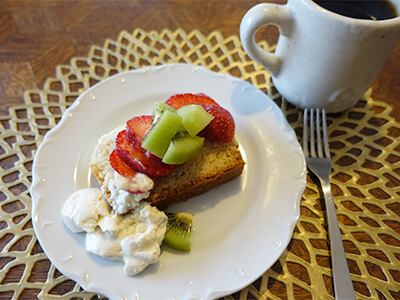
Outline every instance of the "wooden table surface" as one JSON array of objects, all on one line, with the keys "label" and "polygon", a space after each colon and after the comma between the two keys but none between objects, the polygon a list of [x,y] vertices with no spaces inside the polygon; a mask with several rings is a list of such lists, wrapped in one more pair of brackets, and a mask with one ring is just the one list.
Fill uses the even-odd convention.
[{"label": "wooden table surface", "polygon": [[[107,38],[115,39],[121,30],[134,31],[137,27],[147,31],[168,29],[173,30],[180,28],[188,32],[197,28],[206,36],[216,29],[226,37],[239,34],[239,24],[246,11],[261,1],[199,0],[187,1],[147,0],[105,0],[101,1],[85,0],[78,1],[70,0],[48,1],[0,0],[0,115],[6,115],[9,107],[23,103],[23,92],[28,89],[42,89],[46,78],[54,76],[56,65],[68,64],[72,57],[86,56],[92,45],[102,45]],[[373,84],[373,98],[390,104],[393,108],[392,116],[400,123],[400,44],[398,44]],[[276,42],[278,31],[273,27],[267,27],[258,35],[272,43]],[[278,3],[284,3],[287,1],[272,1]]]}]

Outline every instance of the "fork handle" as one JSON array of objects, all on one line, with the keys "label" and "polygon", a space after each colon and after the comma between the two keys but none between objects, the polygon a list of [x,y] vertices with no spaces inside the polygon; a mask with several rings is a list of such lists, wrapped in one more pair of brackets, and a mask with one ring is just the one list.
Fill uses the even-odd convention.
[{"label": "fork handle", "polygon": [[342,240],[336,212],[336,208],[333,199],[330,182],[321,181],[321,184],[324,195],[327,214],[330,243],[332,262],[332,268],[335,296],[339,300],[356,299],[354,290],[346,258]]}]

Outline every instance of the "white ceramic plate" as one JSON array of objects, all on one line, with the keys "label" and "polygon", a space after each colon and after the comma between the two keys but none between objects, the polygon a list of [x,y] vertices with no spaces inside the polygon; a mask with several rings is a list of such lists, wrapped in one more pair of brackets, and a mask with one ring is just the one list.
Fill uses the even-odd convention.
[{"label": "white ceramic plate", "polygon": [[[86,290],[102,294],[113,299],[210,299],[236,292],[254,281],[273,265],[288,245],[299,216],[300,199],[306,184],[306,167],[304,157],[295,135],[279,108],[262,92],[250,84],[228,75],[212,72],[204,68],[185,64],[172,64],[125,72],[105,80],[83,93],[67,111],[58,125],[47,134],[37,153],[33,167],[33,182],[31,190],[33,202],[32,211],[34,228],[41,245],[49,258],[62,273],[79,283]],[[123,274],[123,263],[110,261],[85,252],[85,234],[73,234],[64,226],[60,212],[64,202],[75,190],[96,185],[90,174],[89,161],[98,138],[136,115],[149,114],[155,101],[164,101],[171,95],[185,92],[206,93],[231,112],[236,122],[236,133],[246,165],[241,177],[208,192],[172,207],[170,211],[186,211],[195,213],[192,251],[186,254],[174,252],[163,246],[159,263],[152,265],[139,275],[129,278]]]}]

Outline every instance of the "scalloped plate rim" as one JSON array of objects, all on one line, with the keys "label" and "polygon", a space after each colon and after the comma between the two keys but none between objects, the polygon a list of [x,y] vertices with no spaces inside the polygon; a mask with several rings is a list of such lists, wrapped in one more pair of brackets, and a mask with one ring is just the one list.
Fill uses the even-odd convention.
[{"label": "scalloped plate rim", "polygon": [[[45,214],[47,210],[43,206],[49,196],[40,193],[46,185],[46,177],[45,168],[40,166],[44,159],[41,153],[52,147],[57,146],[57,136],[63,134],[64,127],[73,126],[71,122],[83,104],[89,106],[90,98],[98,90],[107,85],[120,85],[124,77],[132,76],[137,78],[148,77],[152,78],[157,77],[176,77],[180,78],[184,81],[188,78],[199,76],[205,81],[196,84],[208,88],[207,84],[213,85],[217,82],[226,87],[226,93],[231,93],[229,100],[224,100],[221,104],[233,110],[234,117],[239,119],[238,124],[248,130],[246,122],[250,122],[253,127],[260,126],[267,130],[265,122],[262,118],[266,114],[276,121],[271,125],[276,130],[278,135],[283,137],[285,141],[276,141],[277,145],[288,145],[289,153],[294,155],[292,163],[299,165],[297,169],[288,171],[294,173],[289,175],[287,181],[295,186],[291,191],[282,191],[283,194],[289,193],[288,197],[291,202],[287,204],[292,214],[287,217],[284,222],[285,228],[283,236],[276,238],[277,247],[269,245],[274,256],[265,260],[264,267],[258,267],[257,271],[250,275],[242,274],[232,274],[233,281],[237,283],[235,287],[224,284],[216,287],[214,283],[207,287],[202,287],[201,294],[194,288],[195,284],[189,285],[186,292],[179,291],[179,298],[203,298],[208,299],[227,295],[243,288],[263,274],[280,256],[288,245],[300,214],[300,200],[305,188],[306,180],[305,162],[302,150],[298,143],[294,132],[278,107],[269,97],[250,84],[228,74],[217,73],[202,67],[185,64],[169,64],[153,67],[147,67],[117,74],[98,83],[81,94],[65,112],[59,123],[47,134],[39,147],[34,160],[32,171],[33,178],[31,190],[33,202],[32,211],[34,229],[45,252],[58,269],[66,275],[77,282],[85,289],[92,292],[100,293],[113,298],[129,297],[116,291],[111,291],[100,284],[93,282],[91,278],[68,268],[67,264],[68,258],[59,258],[54,251],[45,232],[50,228],[61,226],[54,221],[40,221],[41,213]],[[255,112],[246,106],[235,105],[233,99],[236,94],[250,96],[265,101],[265,111]],[[254,147],[260,152],[264,149],[256,143],[246,147],[246,142],[251,141],[239,128],[239,143],[244,143],[242,151],[248,150],[253,155],[259,152],[252,152]],[[262,153],[271,156],[273,154],[278,155],[276,149],[271,148]],[[265,203],[261,200],[261,211],[265,214],[264,206],[277,204]],[[135,296],[141,295],[141,288],[131,290]],[[239,182],[245,191],[248,183],[243,180]],[[161,295],[173,296],[173,287],[170,293],[163,291]],[[252,176],[250,170],[246,170],[245,174],[246,178]],[[143,87],[145,93],[154,91],[148,87]],[[73,235],[65,228],[63,234],[67,236]],[[265,137],[261,144],[270,142],[269,137]],[[146,276],[150,277],[154,275],[149,271],[150,275],[144,275],[140,279],[146,280]],[[236,229],[235,233],[244,234],[240,228]],[[257,102],[260,107],[264,109],[264,103]],[[73,247],[83,247],[79,242]],[[256,256],[260,254],[252,247],[250,251],[256,251]],[[267,195],[260,195],[261,199],[267,198]],[[248,160],[252,162],[252,158],[245,155]],[[152,272],[162,271],[161,267]],[[251,169],[254,163],[250,166],[245,166]],[[119,270],[122,274],[122,264]],[[164,81],[158,83],[163,86]],[[234,195],[233,199],[239,198]],[[271,135],[275,134],[270,130]],[[222,92],[217,90],[217,94]],[[257,120],[252,123],[252,119]]]}]

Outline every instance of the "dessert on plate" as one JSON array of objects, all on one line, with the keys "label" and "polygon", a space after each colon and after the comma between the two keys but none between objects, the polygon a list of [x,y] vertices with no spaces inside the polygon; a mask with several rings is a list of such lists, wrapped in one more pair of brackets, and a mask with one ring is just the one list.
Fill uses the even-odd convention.
[{"label": "dessert on plate", "polygon": [[203,193],[221,184],[240,176],[245,165],[234,136],[235,132],[235,125],[232,115],[211,98],[203,94],[191,94],[187,93],[172,96],[164,102],[155,102],[152,115],[136,116],[126,122],[126,126],[121,126],[104,135],[99,139],[92,156],[91,169],[101,188],[91,188],[77,191],[68,198],[63,207],[62,212],[65,224],[74,232],[86,232],[86,249],[94,254],[111,259],[125,261],[124,271],[126,275],[134,275],[145,269],[149,264],[156,263],[161,252],[160,247],[162,243],[178,250],[189,251],[192,213],[168,213],[163,211],[173,204]]}]

